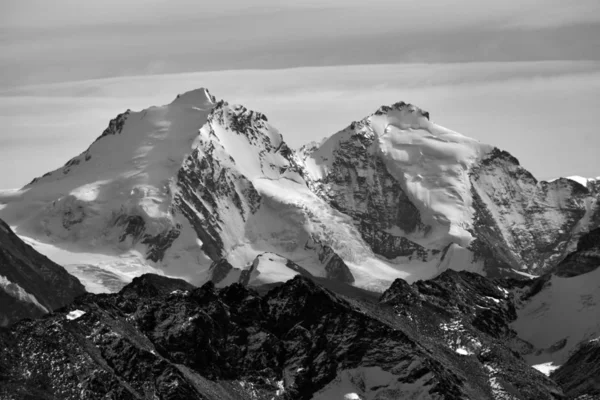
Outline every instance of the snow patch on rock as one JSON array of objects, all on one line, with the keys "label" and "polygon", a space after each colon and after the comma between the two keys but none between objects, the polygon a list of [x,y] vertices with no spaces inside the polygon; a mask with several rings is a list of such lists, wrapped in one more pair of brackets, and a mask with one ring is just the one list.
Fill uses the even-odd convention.
[{"label": "snow patch on rock", "polygon": [[559,365],[554,365],[553,362],[549,362],[540,364],[534,365],[532,365],[532,367],[547,376],[549,376],[552,372],[560,367]]},{"label": "snow patch on rock", "polygon": [[75,320],[86,314],[86,312],[81,310],[72,310],[74,311],[70,311],[66,316],[67,320]]}]

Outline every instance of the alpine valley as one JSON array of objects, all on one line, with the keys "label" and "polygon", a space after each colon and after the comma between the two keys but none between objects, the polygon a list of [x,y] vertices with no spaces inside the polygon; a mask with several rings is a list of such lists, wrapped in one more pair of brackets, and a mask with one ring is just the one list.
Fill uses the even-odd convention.
[{"label": "alpine valley", "polygon": [[507,152],[434,124],[428,112],[403,101],[384,107],[327,138],[293,151],[264,114],[217,99],[204,88],[180,94],[171,104],[119,114],[86,151],[20,189],[0,191],[0,303],[0,399],[307,399],[373,400],[398,399],[600,399],[600,179],[573,177],[540,182]]}]

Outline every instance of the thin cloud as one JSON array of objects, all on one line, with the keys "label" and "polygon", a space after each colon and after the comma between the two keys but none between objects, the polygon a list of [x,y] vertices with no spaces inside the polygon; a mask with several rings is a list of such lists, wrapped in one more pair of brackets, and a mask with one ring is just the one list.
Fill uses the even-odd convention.
[{"label": "thin cloud", "polygon": [[[107,0],[100,2],[83,2],[79,0],[55,0],[49,8],[47,0],[5,0],[1,3],[3,28],[56,28],[68,26],[130,24],[149,24],[158,23],[169,25],[189,21],[229,17],[239,15],[251,18],[261,14],[298,15],[298,11],[336,12],[342,21],[329,20],[329,24],[340,35],[353,31],[350,26],[343,30],[337,23],[346,22],[361,26],[361,21],[367,23],[370,30],[397,28],[423,30],[448,29],[473,25],[487,24],[492,21],[509,26],[552,26],[590,22],[600,22],[599,4],[597,0],[579,0],[575,3],[562,0],[511,0],[496,2],[483,2],[479,0],[447,0],[421,1],[417,6],[413,0],[374,0],[367,2],[360,0],[306,0],[299,2],[282,2],[278,0],[237,0],[225,2],[199,2],[195,0]],[[307,29],[305,33],[310,34],[314,29]]]},{"label": "thin cloud", "polygon": [[[600,105],[600,62],[539,62],[534,63],[488,63],[420,65],[371,65],[275,70],[227,71],[118,78],[33,86],[0,92],[0,122],[4,128],[2,137],[15,139],[0,150],[0,169],[9,168],[17,173],[2,177],[0,188],[20,186],[33,178],[59,166],[89,146],[116,114],[128,108],[138,110],[149,106],[169,103],[177,94],[199,87],[208,87],[214,95],[265,113],[294,148],[311,140],[318,140],[373,112],[378,106],[402,100],[413,103],[429,111],[434,122],[510,151],[538,177],[569,175],[596,176],[600,174],[600,163],[596,154],[600,144],[594,116]],[[31,156],[41,154],[32,166]]]}]

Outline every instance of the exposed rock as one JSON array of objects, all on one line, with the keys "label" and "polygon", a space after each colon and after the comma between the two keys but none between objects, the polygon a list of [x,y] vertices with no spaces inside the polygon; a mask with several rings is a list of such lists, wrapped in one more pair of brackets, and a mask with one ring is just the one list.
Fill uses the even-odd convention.
[{"label": "exposed rock", "polygon": [[555,275],[563,277],[571,277],[591,272],[600,266],[600,228],[598,228],[580,237],[578,242],[576,251],[567,255],[556,267],[553,271]]},{"label": "exposed rock", "polygon": [[319,261],[325,266],[326,277],[333,280],[345,283],[353,283],[355,279],[347,265],[343,260],[330,246],[324,245],[315,238],[313,237],[304,247],[315,250],[317,253]]},{"label": "exposed rock", "polygon": [[85,293],[85,289],[78,279],[69,274],[63,267],[53,262],[22,241],[4,221],[0,220],[0,326],[6,326],[24,318],[35,318],[52,311],[69,303],[76,297]]},{"label": "exposed rock", "polygon": [[237,268],[232,266],[226,259],[222,259],[213,263],[208,272],[208,280],[220,287],[223,287],[233,283],[238,283],[244,286],[258,286],[278,284],[299,275],[309,278],[313,278],[312,274],[292,261],[273,253],[263,253],[256,256],[252,263],[248,266],[244,268]]},{"label": "exposed rock", "polygon": [[373,155],[370,148],[377,136],[371,131],[369,119],[366,119],[352,124],[338,135],[345,134],[344,139],[340,140],[338,145],[329,156],[333,158],[328,174],[322,179],[307,182],[313,191],[329,202],[333,207],[360,222],[360,233],[375,253],[391,259],[401,255],[410,255],[416,251],[422,255],[427,252],[420,246],[403,237],[395,237],[385,232],[396,227],[406,233],[411,233],[418,229],[423,229],[418,210],[407,197],[400,184],[388,171],[381,159]]},{"label": "exposed rock", "polygon": [[551,378],[557,382],[563,389],[568,398],[573,399],[588,400],[600,398],[600,340],[596,339],[582,343],[571,356],[566,363],[552,373]]},{"label": "exposed rock", "polygon": [[[214,98],[205,88],[180,94],[171,104],[118,115],[91,147],[55,171],[37,179],[23,191],[10,195],[0,214],[27,236],[46,238],[58,247],[82,249],[82,254],[93,254],[99,247],[138,252],[146,259],[137,261],[194,279],[205,275],[211,264],[226,258],[236,269],[249,266],[257,254],[268,252],[299,261],[300,267],[314,275],[384,291],[397,276],[412,281],[430,277],[438,271],[433,266],[481,271],[489,277],[517,276],[519,272],[542,274],[550,271],[574,249],[581,235],[600,226],[600,181],[586,180],[583,185],[567,178],[540,183],[510,154],[432,123],[428,112],[402,101],[382,108],[324,140],[292,151],[264,114]],[[444,258],[452,244],[464,249],[457,258]],[[224,271],[216,275],[219,286],[230,282],[220,278]],[[289,268],[282,263],[282,276],[289,276]],[[243,270],[234,270],[237,275],[231,282],[238,282]],[[311,240],[317,243],[311,249],[304,245]]]},{"label": "exposed rock", "polygon": [[146,274],[135,278],[120,291],[120,295],[126,298],[132,297],[136,299],[140,296],[143,297],[164,296],[179,291],[185,292],[193,290],[197,288],[184,280],[166,277],[153,274]]},{"label": "exposed rock", "polygon": [[226,259],[222,259],[213,262],[210,267],[208,273],[211,281],[217,284],[224,280],[230,273],[234,268]]},{"label": "exposed rock", "polygon": [[[502,395],[531,399],[558,399],[563,397],[554,383],[528,366],[494,339],[504,336],[503,323],[511,311],[484,296],[496,296],[504,305],[503,292],[476,275],[446,273],[430,285],[408,287],[398,280],[382,298],[384,304],[334,293],[300,275],[262,296],[236,283],[218,291],[211,282],[196,290],[184,282],[150,275],[137,278],[119,294],[82,296],[68,307],[44,319],[19,323],[9,331],[0,332],[0,398],[95,398],[236,399],[283,399],[306,400],[334,394],[336,398],[350,392],[383,398],[495,399]],[[468,324],[474,295],[481,297],[477,304],[490,306],[489,313],[482,312],[472,320],[482,320],[477,329]],[[464,331],[447,331],[435,324],[461,316],[464,311]],[[472,355],[456,352],[455,345],[474,337],[482,342]],[[367,376],[373,372],[382,377],[377,385],[369,383]],[[338,388],[338,382],[352,376],[349,387]],[[428,330],[417,319],[430,322]],[[456,336],[457,341],[448,342],[448,334]],[[397,315],[400,308],[409,313]]]},{"label": "exposed rock", "polygon": [[556,265],[577,233],[577,225],[586,213],[586,200],[596,196],[583,186],[569,179],[559,179],[552,182],[538,182],[530,173],[520,166],[517,159],[505,151],[494,149],[471,171],[472,193],[474,199],[476,221],[473,228],[476,240],[472,246],[492,267],[502,265],[519,270],[524,269],[530,273],[546,272]]},{"label": "exposed rock", "polygon": [[494,398],[561,398],[560,392],[551,381],[540,378],[538,373],[528,366],[513,350],[516,334],[509,325],[517,318],[512,295],[502,287],[504,282],[490,280],[477,274],[463,271],[459,272],[448,270],[430,281],[419,281],[411,285],[399,279],[381,296],[381,303],[393,306],[399,316],[408,319],[415,330],[422,337],[436,337],[457,353],[471,357],[479,363],[482,370],[487,372],[492,388]]}]

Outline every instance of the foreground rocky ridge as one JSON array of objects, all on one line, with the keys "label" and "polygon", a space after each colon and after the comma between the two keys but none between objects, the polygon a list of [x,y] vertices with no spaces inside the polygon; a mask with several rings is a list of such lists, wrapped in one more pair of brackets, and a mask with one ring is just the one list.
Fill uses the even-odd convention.
[{"label": "foreground rocky ridge", "polygon": [[561,386],[569,397],[576,399],[585,400],[596,399],[600,398],[600,338],[592,339],[581,344],[571,356],[567,362],[551,374],[551,378]]},{"label": "foreground rocky ridge", "polygon": [[71,305],[42,319],[23,321],[0,334],[0,399],[38,398],[193,399],[343,399],[346,394],[362,399],[420,398],[425,399],[563,399],[562,391],[555,383],[528,366],[504,342],[513,335],[507,325],[514,315],[507,292],[492,282],[476,274],[447,271],[438,278],[410,286],[399,279],[378,301],[374,294],[329,280],[321,280],[330,290],[300,275],[262,295],[237,283],[218,291],[211,282],[197,289],[184,281],[149,275],[137,278],[117,294],[81,296]]},{"label": "foreground rocky ridge", "polygon": [[84,294],[85,290],[82,284],[62,267],[40,254],[33,248],[21,240],[4,221],[0,220],[0,326],[6,326],[24,318],[36,318],[72,302],[75,297]]}]

